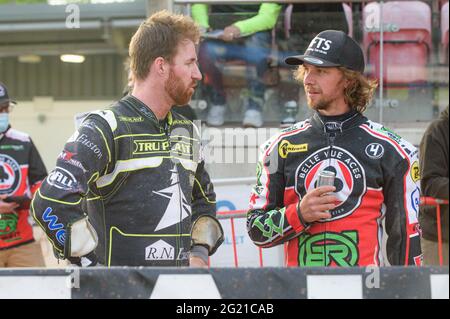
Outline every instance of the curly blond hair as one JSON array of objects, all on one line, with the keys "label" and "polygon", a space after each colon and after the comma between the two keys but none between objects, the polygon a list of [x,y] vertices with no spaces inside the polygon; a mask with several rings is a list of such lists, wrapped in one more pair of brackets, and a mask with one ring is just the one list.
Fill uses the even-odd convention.
[{"label": "curly blond hair", "polygon": [[[364,112],[371,101],[376,90],[378,86],[377,80],[369,79],[359,72],[348,69],[344,67],[337,67],[342,73],[345,79],[349,81],[350,85],[344,90],[345,102],[353,109],[360,113]],[[294,77],[298,82],[303,83],[304,76],[305,70],[302,64],[294,73]]]}]

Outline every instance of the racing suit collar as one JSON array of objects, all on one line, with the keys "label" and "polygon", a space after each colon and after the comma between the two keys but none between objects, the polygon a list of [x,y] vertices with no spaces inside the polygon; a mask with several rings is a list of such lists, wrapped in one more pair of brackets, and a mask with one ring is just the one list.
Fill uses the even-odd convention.
[{"label": "racing suit collar", "polygon": [[149,107],[137,98],[130,94],[122,98],[122,100],[128,102],[137,112],[142,114],[147,118],[151,120],[151,121],[159,124],[159,121],[155,115]]},{"label": "racing suit collar", "polygon": [[173,120],[171,111],[169,111],[167,115],[163,120],[159,120],[153,112],[147,105],[137,98],[130,94],[122,98],[122,101],[126,101],[130,105],[138,112],[158,126],[165,132],[168,133],[172,124]]},{"label": "racing suit collar", "polygon": [[334,116],[328,116],[322,115],[317,112],[313,115],[312,120],[312,124],[326,133],[342,132],[347,129],[355,126],[355,124],[359,123],[362,117],[362,114],[354,110],[340,115]]}]

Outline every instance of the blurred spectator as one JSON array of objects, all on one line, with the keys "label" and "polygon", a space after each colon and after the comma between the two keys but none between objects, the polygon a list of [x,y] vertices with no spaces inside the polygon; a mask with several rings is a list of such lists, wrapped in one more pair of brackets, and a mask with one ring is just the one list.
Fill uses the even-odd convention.
[{"label": "blurred spectator", "polygon": [[31,139],[27,134],[11,128],[9,120],[9,113],[16,102],[10,99],[5,85],[0,82],[0,267],[41,267],[45,266],[40,245],[35,240],[29,212],[29,205],[32,195],[36,191],[47,174],[44,164],[38,152]]},{"label": "blurred spectator", "polygon": [[[305,46],[309,44],[311,38],[315,37],[320,32],[329,29],[339,30],[348,34],[349,30],[348,25],[342,3],[320,3],[316,4],[312,3],[303,4],[299,3],[287,4],[284,10],[285,18],[283,24],[283,33],[279,38],[278,43],[281,51],[287,51],[285,55],[290,54],[297,54],[299,50],[304,50]],[[283,58],[279,61],[288,68]]]},{"label": "blurred spectator", "polygon": [[[278,62],[279,66],[287,68],[289,67],[284,61],[286,57],[297,54],[300,51],[304,51],[308,45],[311,39],[323,30],[330,29],[339,30],[349,34],[348,24],[342,3],[295,3],[285,5],[283,10],[284,14],[284,20],[277,29],[277,41],[279,53],[279,57]],[[292,85],[283,85],[279,87],[280,102],[284,105],[286,113],[282,121],[282,125],[290,125],[296,122],[296,116],[298,109],[299,91],[299,87],[292,78]]]},{"label": "blurred spectator", "polygon": [[[271,31],[275,25],[282,6],[274,3],[265,3],[260,5],[212,5],[208,8],[207,4],[196,4],[192,6],[192,18],[206,31],[215,31],[204,33],[205,40],[200,47],[199,58],[200,66],[204,76],[205,91],[210,103],[210,107],[207,117],[207,124],[214,126],[219,126],[223,124],[226,110],[226,95],[223,84],[222,73],[216,63],[220,61],[241,60],[247,62],[247,82],[249,93],[244,106],[245,110],[243,125],[249,127],[260,127],[263,123],[262,109],[264,102],[265,85],[263,79],[269,68],[269,57],[272,45],[272,36]],[[251,71],[250,65],[256,67],[256,77]]]},{"label": "blurred spectator", "polygon": [[[441,199],[449,199],[449,106],[441,113],[441,117],[430,124],[425,133],[420,144],[421,180],[421,187],[423,195]],[[437,234],[436,209],[430,206],[421,208],[420,221],[422,229],[422,247],[425,265],[439,265]],[[449,247],[448,243],[449,235],[449,209],[448,205],[442,205],[441,210],[441,215],[443,243],[443,258],[444,264],[448,266],[448,261]]]}]

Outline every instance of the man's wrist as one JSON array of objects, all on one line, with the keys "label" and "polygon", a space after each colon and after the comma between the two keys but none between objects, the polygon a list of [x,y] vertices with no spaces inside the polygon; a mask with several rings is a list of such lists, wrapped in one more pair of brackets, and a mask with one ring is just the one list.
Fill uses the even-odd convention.
[{"label": "man's wrist", "polygon": [[93,267],[99,265],[97,255],[93,252],[81,257],[69,257],[67,258],[71,264],[76,266],[83,267]]},{"label": "man's wrist", "polygon": [[190,257],[197,257],[202,259],[205,263],[206,265],[208,262],[208,249],[205,247],[201,245],[193,245],[190,251]]},{"label": "man's wrist", "polygon": [[306,222],[303,217],[300,209],[300,201],[299,201],[296,206],[297,212],[297,214],[299,218],[300,222],[303,226],[305,229],[309,227],[310,225],[310,223]]}]

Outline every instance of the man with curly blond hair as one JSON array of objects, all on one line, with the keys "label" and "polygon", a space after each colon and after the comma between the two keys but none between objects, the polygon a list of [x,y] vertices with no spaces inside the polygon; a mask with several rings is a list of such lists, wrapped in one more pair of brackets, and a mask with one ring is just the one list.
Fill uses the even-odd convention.
[{"label": "man with curly blond hair", "polygon": [[[299,66],[296,72],[296,78],[303,83],[309,107],[314,111],[314,116],[282,131],[262,146],[260,161],[257,168],[258,174],[257,183],[252,191],[247,225],[249,235],[257,246],[270,247],[287,242],[287,266],[321,266],[420,265],[421,254],[418,218],[418,206],[420,197],[418,155],[417,149],[399,136],[380,124],[370,121],[362,114],[370,101],[377,86],[375,82],[364,77],[365,62],[360,46],[342,31],[327,30],[318,34],[311,42],[304,54],[288,57],[285,63]],[[387,237],[387,252],[383,254],[383,220]]]}]

